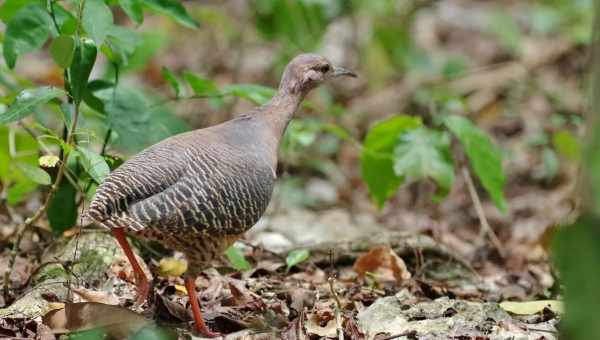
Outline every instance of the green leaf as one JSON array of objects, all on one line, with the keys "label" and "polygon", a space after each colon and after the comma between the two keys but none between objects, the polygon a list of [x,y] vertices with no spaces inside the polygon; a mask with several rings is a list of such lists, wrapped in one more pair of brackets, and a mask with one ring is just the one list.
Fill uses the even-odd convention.
[{"label": "green leaf", "polygon": [[554,238],[552,256],[555,266],[560,274],[561,295],[564,296],[566,312],[561,322],[561,329],[567,334],[569,339],[580,340],[596,339],[600,333],[600,323],[598,322],[597,309],[600,302],[600,250],[600,227],[600,220],[597,215],[585,214],[578,218],[574,224],[557,228],[558,232]]},{"label": "green leaf", "polygon": [[558,173],[560,167],[560,163],[555,151],[548,147],[545,147],[542,152],[542,156],[544,168],[544,177],[548,180],[552,180]]},{"label": "green leaf", "polygon": [[63,231],[72,227],[77,223],[76,190],[68,180],[64,179],[61,183],[56,193],[50,202],[48,207],[47,216],[52,230],[56,233],[62,233]]},{"label": "green leaf", "polygon": [[454,180],[454,169],[449,149],[450,145],[450,140],[447,134],[442,132],[429,129],[425,127],[422,127],[402,133],[400,136],[399,141],[394,151],[395,155],[394,164],[394,171],[397,176],[406,178],[406,180],[413,181],[428,178],[435,180],[440,190],[440,196],[444,196],[449,192]]},{"label": "green leaf", "polygon": [[170,85],[173,89],[175,93],[176,98],[180,98],[181,89],[180,85],[174,73],[167,68],[163,66],[161,69],[161,73],[163,77]]},{"label": "green leaf", "polygon": [[124,66],[128,65],[130,57],[134,52],[139,43],[139,38],[137,33],[127,28],[119,26],[112,26],[108,32],[105,42],[106,45],[102,49],[111,61]]},{"label": "green leaf", "polygon": [[142,0],[119,0],[119,5],[132,21],[139,25],[143,23],[143,18],[144,20],[143,13]]},{"label": "green leaf", "polygon": [[77,145],[77,156],[84,169],[96,183],[101,184],[108,175],[110,173],[110,169],[104,158],[100,155],[86,148]]},{"label": "green leaf", "polygon": [[27,163],[19,162],[15,164],[19,170],[22,171],[25,176],[34,182],[43,185],[51,185],[51,178],[49,174],[45,171],[38,167]]},{"label": "green leaf", "polygon": [[67,35],[60,35],[51,42],[49,49],[49,51],[52,57],[56,64],[63,68],[68,68],[71,64],[73,57],[75,49],[75,43],[72,37]]},{"label": "green leaf", "polygon": [[567,130],[561,130],[556,132],[552,136],[552,142],[554,147],[558,153],[570,160],[576,162],[580,161],[582,151],[581,146],[578,140],[572,133]]},{"label": "green leaf", "polygon": [[95,62],[97,53],[97,49],[93,41],[89,39],[82,39],[76,48],[75,51],[72,63],[69,69],[70,77],[71,94],[75,103],[78,104],[81,102],[84,92],[86,91],[88,79]]},{"label": "green leaf", "polygon": [[461,143],[475,173],[490,196],[495,204],[501,212],[506,212],[507,207],[503,192],[506,179],[502,166],[501,153],[488,136],[465,117],[454,115],[446,116],[443,121],[445,125],[457,138]]},{"label": "green leaf", "polygon": [[110,30],[113,26],[113,18],[111,10],[104,2],[104,0],[86,0],[83,12],[82,25],[85,30],[99,47],[104,41]]},{"label": "green leaf", "polygon": [[3,52],[6,63],[9,68],[14,68],[18,56],[34,51],[42,47],[50,34],[52,25],[50,17],[43,6],[36,4],[31,4],[20,9],[7,24],[3,45]]},{"label": "green leaf", "polygon": [[370,195],[380,209],[383,206],[386,200],[392,196],[403,182],[404,178],[396,175],[393,168],[394,158],[394,150],[398,142],[399,136],[404,132],[417,128],[421,126],[421,120],[417,117],[413,117],[405,115],[399,115],[379,122],[372,127],[365,138],[363,148],[361,155],[361,166],[362,178],[366,182]]},{"label": "green leaf", "polygon": [[178,133],[188,130],[188,126],[181,120],[174,115],[167,107],[161,106],[155,106],[149,107],[148,102],[143,93],[125,86],[120,86],[113,92],[112,88],[102,90],[93,93],[104,102],[104,109],[106,113],[106,123],[116,134],[115,146],[123,150],[134,152],[138,151],[151,144],[155,143],[172,135]]},{"label": "green leaf", "polygon": [[217,87],[214,81],[204,78],[190,72],[185,71],[184,74],[184,78],[188,83],[192,89],[195,95],[200,96],[216,96],[220,95]]},{"label": "green leaf", "polygon": [[246,99],[251,101],[258,105],[262,105],[269,101],[275,94],[276,90],[272,88],[264,86],[252,84],[234,84],[232,85],[228,85],[222,88],[223,94],[228,95],[234,96]]},{"label": "green leaf", "polygon": [[305,249],[300,249],[298,250],[293,250],[289,252],[286,258],[287,270],[288,270],[292,267],[297,265],[305,261],[309,258],[310,254],[309,250]]},{"label": "green leaf", "polygon": [[225,254],[233,268],[239,271],[246,271],[251,269],[250,263],[246,260],[244,255],[240,249],[234,246],[230,246],[226,251]]},{"label": "green leaf", "polygon": [[150,8],[158,12],[169,16],[179,23],[190,28],[195,28],[199,27],[198,22],[193,19],[188,13],[183,5],[179,1],[175,0],[144,0],[145,5]]},{"label": "green leaf", "polygon": [[55,98],[62,96],[66,94],[63,90],[53,87],[39,87],[37,88],[24,90],[18,95],[13,103],[6,112],[0,114],[0,124],[10,123],[21,119],[31,114],[38,105],[43,104]]},{"label": "green leaf", "polygon": [[31,3],[33,0],[6,0],[0,7],[0,20],[7,24],[18,11],[25,6]]}]

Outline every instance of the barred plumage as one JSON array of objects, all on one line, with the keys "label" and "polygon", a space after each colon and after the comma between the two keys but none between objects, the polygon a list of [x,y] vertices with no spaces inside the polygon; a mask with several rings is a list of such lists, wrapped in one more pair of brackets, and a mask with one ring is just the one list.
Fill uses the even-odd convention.
[{"label": "barred plumage", "polygon": [[352,72],[331,66],[325,58],[311,54],[304,54],[294,58],[286,68],[278,92],[267,104],[219,125],[174,136],[150,147],[129,159],[107,177],[97,190],[86,214],[101,225],[110,228],[133,266],[138,286],[138,303],[144,302],[150,286],[124,235],[125,231],[137,237],[162,242],[165,246],[185,252],[189,262],[186,283],[198,331],[209,336],[217,335],[207,328],[202,319],[195,293],[195,276],[248,229],[254,225],[265,211],[273,190],[279,143],[290,120],[306,94],[324,80],[343,75],[355,76]]}]

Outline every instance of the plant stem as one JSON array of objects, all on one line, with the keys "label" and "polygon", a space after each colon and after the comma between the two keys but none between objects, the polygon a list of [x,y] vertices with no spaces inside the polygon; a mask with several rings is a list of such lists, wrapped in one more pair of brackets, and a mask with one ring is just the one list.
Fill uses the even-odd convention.
[{"label": "plant stem", "polygon": [[488,222],[482,207],[480,199],[477,193],[472,179],[469,170],[465,167],[463,167],[462,171],[472,200],[479,219],[481,227],[480,232],[480,238],[483,239],[487,235],[498,252],[501,257],[505,259],[505,253],[504,248],[491,227]]},{"label": "plant stem", "polygon": [[[46,212],[52,199],[58,190],[64,176],[67,163],[68,153],[64,153],[55,180],[50,189],[41,207],[31,217],[27,218],[24,222],[17,226],[17,236],[10,253],[9,258],[8,268],[4,275],[4,296],[5,300],[8,300],[10,288],[10,273],[13,271],[18,251],[26,230],[39,220]],[[66,144],[71,145],[73,141],[79,114],[79,105],[75,104],[73,117],[70,129],[68,131],[66,139]]]}]

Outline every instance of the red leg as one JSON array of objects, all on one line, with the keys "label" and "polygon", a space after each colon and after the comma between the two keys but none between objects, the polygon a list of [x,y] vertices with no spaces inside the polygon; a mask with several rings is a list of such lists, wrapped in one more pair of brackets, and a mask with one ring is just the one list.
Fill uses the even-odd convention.
[{"label": "red leg", "polygon": [[196,330],[206,337],[214,338],[220,336],[221,334],[211,331],[206,325],[203,319],[202,315],[198,301],[196,290],[195,277],[189,277],[185,276],[185,285],[188,292],[190,304],[191,304],[195,325]]},{"label": "red leg", "polygon": [[140,305],[145,302],[149,293],[150,287],[149,282],[146,276],[138,262],[126,238],[123,228],[112,228],[111,230],[114,236],[121,247],[133,268],[136,280],[137,290],[136,304]]}]

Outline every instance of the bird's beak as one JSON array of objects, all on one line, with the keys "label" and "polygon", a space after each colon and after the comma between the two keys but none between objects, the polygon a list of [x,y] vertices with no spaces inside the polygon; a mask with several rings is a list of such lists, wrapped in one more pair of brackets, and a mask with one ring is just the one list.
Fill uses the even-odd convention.
[{"label": "bird's beak", "polygon": [[355,78],[357,77],[357,74],[352,71],[349,70],[341,67],[335,67],[333,74],[333,77],[345,76],[349,76]]}]

